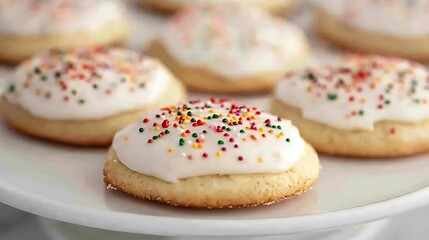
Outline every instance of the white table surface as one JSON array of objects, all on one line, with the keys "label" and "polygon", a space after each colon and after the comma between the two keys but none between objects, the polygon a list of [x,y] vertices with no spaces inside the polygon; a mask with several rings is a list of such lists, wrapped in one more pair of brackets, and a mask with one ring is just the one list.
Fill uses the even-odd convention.
[{"label": "white table surface", "polygon": [[[429,207],[418,209],[411,212],[394,217],[388,227],[375,238],[377,240],[425,240],[429,239]],[[29,239],[34,240],[58,240],[56,239],[50,239],[43,229],[38,221],[36,216],[29,214],[27,214],[16,223],[8,226],[0,226],[0,240],[25,240]]]}]

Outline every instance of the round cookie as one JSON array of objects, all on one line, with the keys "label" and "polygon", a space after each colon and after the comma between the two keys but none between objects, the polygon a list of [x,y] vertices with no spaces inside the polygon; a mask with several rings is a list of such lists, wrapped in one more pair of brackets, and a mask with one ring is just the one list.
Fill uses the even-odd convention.
[{"label": "round cookie", "polygon": [[298,28],[282,19],[277,19],[258,9],[240,7],[236,5],[210,5],[199,4],[182,9],[167,25],[158,38],[148,48],[148,54],[158,58],[167,65],[176,76],[185,83],[189,89],[212,93],[261,93],[271,91],[277,82],[287,71],[305,66],[308,59],[308,46],[304,35]]},{"label": "round cookie", "polygon": [[332,43],[349,50],[367,53],[371,53],[396,56],[421,61],[429,61],[429,30],[427,9],[429,8],[429,2],[425,0],[395,0],[391,1],[375,0],[361,0],[356,2],[345,0],[327,0],[318,2],[319,7],[316,11],[315,29],[321,37]]},{"label": "round cookie", "polygon": [[344,58],[341,64],[320,66],[288,74],[278,85],[271,107],[271,113],[288,118],[298,127],[303,138],[315,147],[317,151],[330,154],[357,157],[396,157],[410,155],[429,151],[429,75],[424,66],[406,60],[376,56],[366,56],[353,55]]},{"label": "round cookie", "polygon": [[258,109],[212,99],[208,102],[192,101],[186,104],[148,113],[144,119],[123,129],[116,134],[104,167],[104,181],[109,188],[121,191],[139,198],[158,201],[177,206],[207,208],[232,208],[254,206],[273,203],[298,194],[310,188],[318,178],[320,168],[317,154],[300,136],[297,128],[289,121],[261,112]]},{"label": "round cookie", "polygon": [[285,15],[290,13],[296,4],[294,0],[272,0],[268,1],[264,0],[248,0],[244,1],[236,0],[201,0],[197,1],[183,0],[138,0],[144,6],[160,12],[167,13],[173,13],[178,11],[186,5],[194,3],[206,3],[227,4],[234,3],[239,4],[245,6],[249,6],[258,7],[262,9],[270,12],[277,15]]},{"label": "round cookie", "polygon": [[99,45],[112,45],[119,44],[125,41],[128,35],[129,29],[129,25],[125,17],[124,9],[120,2],[116,0],[95,0],[91,1],[83,0],[65,0],[61,1],[53,0],[38,1],[30,0],[22,0],[18,1],[10,0],[0,1],[0,61],[7,63],[14,64],[18,63],[33,56],[44,52],[54,48],[66,48],[83,47]]},{"label": "round cookie", "polygon": [[0,113],[9,125],[18,130],[27,134],[59,142],[87,146],[102,146],[109,145],[115,133],[119,130],[138,119],[147,111],[162,106],[179,103],[186,93],[181,83],[175,79],[165,67],[155,59],[143,56],[128,50],[115,48],[109,49],[95,47],[90,49],[57,50],[39,55],[22,63],[17,69],[14,76],[7,84],[7,88],[0,101]]}]

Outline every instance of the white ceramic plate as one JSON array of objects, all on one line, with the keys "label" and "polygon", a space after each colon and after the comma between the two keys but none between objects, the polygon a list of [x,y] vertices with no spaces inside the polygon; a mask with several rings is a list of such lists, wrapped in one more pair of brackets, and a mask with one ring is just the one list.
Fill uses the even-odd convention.
[{"label": "white ceramic plate", "polygon": [[[300,196],[269,206],[244,209],[206,210],[184,209],[135,199],[127,195],[106,189],[102,181],[102,167],[106,153],[106,149],[83,149],[54,144],[22,136],[0,124],[0,202],[46,217],[81,225],[119,231],[170,236],[175,235],[255,235],[282,234],[331,228],[353,223],[364,222],[382,218],[417,207],[429,202],[429,155],[421,155],[412,157],[386,160],[364,159],[350,159],[322,156],[322,173],[318,182],[312,190]],[[254,99],[251,103],[264,109],[268,100],[263,97]],[[246,103],[250,102],[243,98],[237,100]]]}]

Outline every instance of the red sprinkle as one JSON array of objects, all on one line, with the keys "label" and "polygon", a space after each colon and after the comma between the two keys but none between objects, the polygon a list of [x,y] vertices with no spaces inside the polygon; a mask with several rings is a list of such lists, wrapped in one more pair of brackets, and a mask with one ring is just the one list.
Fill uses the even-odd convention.
[{"label": "red sprinkle", "polygon": [[169,120],[165,119],[162,123],[162,127],[164,128],[168,128],[169,126]]},{"label": "red sprinkle", "polygon": [[143,121],[143,123],[145,123],[149,122],[149,119],[147,118],[146,117]]}]

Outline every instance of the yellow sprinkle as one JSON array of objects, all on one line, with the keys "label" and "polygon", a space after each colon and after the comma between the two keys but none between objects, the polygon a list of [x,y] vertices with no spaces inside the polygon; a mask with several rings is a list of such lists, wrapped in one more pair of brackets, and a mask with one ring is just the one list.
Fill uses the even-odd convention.
[{"label": "yellow sprinkle", "polygon": [[183,129],[185,127],[182,123],[182,125],[180,125],[180,128]]},{"label": "yellow sprinkle", "polygon": [[264,161],[262,157],[259,157],[258,159],[258,163],[262,164]]},{"label": "yellow sprinkle", "polygon": [[216,155],[217,157],[221,157],[222,156],[222,152],[221,151],[217,151]]},{"label": "yellow sprinkle", "polygon": [[215,110],[214,109],[210,109],[209,112],[211,113],[215,113]]},{"label": "yellow sprinkle", "polygon": [[311,85],[307,87],[307,92],[311,93],[313,89]]},{"label": "yellow sprinkle", "polygon": [[248,140],[246,138],[242,138],[242,141],[245,142]]},{"label": "yellow sprinkle", "polygon": [[366,102],[366,99],[365,98],[361,98],[360,100],[360,104],[361,102],[362,104]]},{"label": "yellow sprinkle", "polygon": [[230,115],[228,112],[227,117],[231,117],[231,113]]},{"label": "yellow sprinkle", "polygon": [[261,132],[264,132],[264,128],[260,127],[262,128],[259,128],[260,133]]},{"label": "yellow sprinkle", "polygon": [[197,114],[197,117],[201,118],[202,115],[201,114]]},{"label": "yellow sprinkle", "polygon": [[174,148],[170,147],[169,149],[168,147],[168,152],[173,152],[174,150]]},{"label": "yellow sprinkle", "polygon": [[170,116],[175,116],[175,114],[176,113],[172,112],[171,111]]},{"label": "yellow sprinkle", "polygon": [[243,114],[243,117],[248,117],[249,115],[249,113],[247,112]]},{"label": "yellow sprinkle", "polygon": [[124,136],[123,139],[124,142],[126,142],[130,139],[129,138],[128,136]]},{"label": "yellow sprinkle", "polygon": [[193,149],[197,149],[198,148],[198,144],[195,143],[192,145]]},{"label": "yellow sprinkle", "polygon": [[160,127],[155,127],[154,130],[156,131],[160,131]]},{"label": "yellow sprinkle", "polygon": [[255,119],[256,119],[256,116],[254,115],[250,118]]}]

